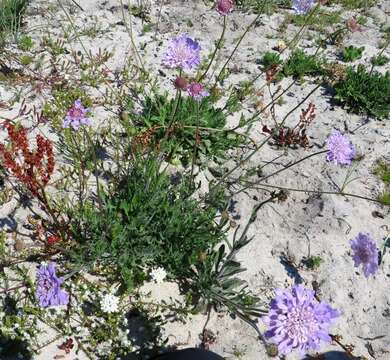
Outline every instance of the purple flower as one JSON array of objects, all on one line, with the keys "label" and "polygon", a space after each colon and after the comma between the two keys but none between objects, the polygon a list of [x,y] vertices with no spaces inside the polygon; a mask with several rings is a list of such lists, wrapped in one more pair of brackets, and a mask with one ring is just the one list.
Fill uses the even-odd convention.
[{"label": "purple flower", "polygon": [[209,96],[210,94],[206,91],[204,89],[203,85],[199,83],[195,82],[193,82],[187,87],[187,91],[189,95],[195,99],[196,101],[200,101],[205,97]]},{"label": "purple flower", "polygon": [[217,3],[216,7],[219,14],[223,16],[227,16],[229,14],[233,11],[234,3],[234,1],[232,0],[218,0]]},{"label": "purple flower", "polygon": [[348,137],[342,134],[338,131],[334,130],[327,140],[327,145],[328,149],[327,156],[327,161],[342,165],[347,165],[351,164],[351,162],[355,155],[355,151],[354,147]]},{"label": "purple flower", "polygon": [[52,306],[67,305],[69,301],[69,295],[64,291],[60,287],[63,282],[63,278],[58,278],[55,271],[55,263],[50,263],[47,265],[41,265],[37,272],[36,283],[37,281],[36,292],[36,296],[39,301],[39,305],[44,308]]},{"label": "purple flower", "polygon": [[354,266],[358,267],[362,264],[364,274],[367,278],[371,275],[374,275],[378,269],[378,252],[377,247],[375,241],[371,238],[369,234],[359,233],[356,238],[350,241],[351,246],[353,253]]},{"label": "purple flower", "polygon": [[170,68],[179,68],[183,70],[191,70],[197,67],[200,63],[200,52],[201,48],[199,44],[194,40],[190,38],[186,35],[182,35],[172,39],[169,44],[167,49],[164,55],[163,62],[164,65]]},{"label": "purple flower", "polygon": [[311,9],[314,5],[315,0],[293,0],[293,5],[292,7],[296,14],[302,15],[306,15]]},{"label": "purple flower", "polygon": [[90,113],[90,109],[84,107],[81,102],[80,100],[76,100],[73,106],[68,110],[67,114],[64,119],[62,126],[64,128],[69,128],[70,125],[74,130],[78,130],[78,128],[82,125],[91,125],[91,120],[87,116],[88,113]]},{"label": "purple flower", "polygon": [[303,355],[308,349],[319,350],[321,340],[325,342],[330,342],[329,327],[339,315],[339,312],[326,303],[317,301],[314,296],[315,292],[305,288],[301,285],[295,285],[289,290],[277,289],[275,298],[271,301],[270,310],[267,316],[263,317],[263,322],[269,327],[265,335],[272,343],[277,344],[279,353],[286,354],[297,348]]}]

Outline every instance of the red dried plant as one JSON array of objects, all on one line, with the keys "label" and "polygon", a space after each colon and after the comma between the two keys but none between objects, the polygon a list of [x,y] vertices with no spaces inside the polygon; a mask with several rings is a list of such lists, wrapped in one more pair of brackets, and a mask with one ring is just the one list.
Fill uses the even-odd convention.
[{"label": "red dried plant", "polygon": [[300,119],[296,126],[292,128],[286,126],[282,127],[277,127],[270,129],[265,125],[263,127],[263,132],[270,134],[275,142],[277,146],[290,146],[295,147],[299,145],[305,148],[309,146],[309,140],[306,134],[307,128],[315,118],[315,105],[310,102],[306,110],[302,109],[301,112]]},{"label": "red dried plant", "polygon": [[0,159],[4,168],[10,172],[18,180],[25,185],[30,192],[36,197],[40,197],[40,192],[48,183],[53,173],[55,164],[54,157],[53,146],[51,141],[38,134],[36,137],[36,143],[37,145],[35,150],[30,150],[30,146],[27,135],[27,130],[22,126],[16,126],[9,121],[5,121],[3,125],[7,131],[10,142],[8,147],[0,143]]}]

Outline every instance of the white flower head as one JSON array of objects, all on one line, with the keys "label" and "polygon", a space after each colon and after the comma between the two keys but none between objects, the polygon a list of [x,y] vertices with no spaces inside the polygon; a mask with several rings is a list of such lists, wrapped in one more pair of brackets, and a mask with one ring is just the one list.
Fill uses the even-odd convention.
[{"label": "white flower head", "polygon": [[167,275],[166,271],[162,268],[161,267],[153,269],[152,268],[151,275],[152,279],[158,284],[161,284],[165,279]]},{"label": "white flower head", "polygon": [[105,295],[104,295],[100,302],[101,310],[106,313],[111,313],[118,312],[119,308],[119,297],[116,296],[110,293]]}]

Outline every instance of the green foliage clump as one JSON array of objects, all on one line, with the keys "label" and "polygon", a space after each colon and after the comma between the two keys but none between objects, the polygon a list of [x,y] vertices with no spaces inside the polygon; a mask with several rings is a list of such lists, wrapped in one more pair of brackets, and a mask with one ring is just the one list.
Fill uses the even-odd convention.
[{"label": "green foliage clump", "polygon": [[384,55],[380,55],[376,56],[373,56],[371,59],[371,64],[375,66],[382,66],[388,63],[389,62],[389,58]]},{"label": "green foliage clump", "polygon": [[319,31],[323,31],[327,27],[334,25],[340,22],[341,18],[341,11],[325,11],[319,10],[308,19],[307,15],[291,14],[287,14],[285,22],[293,24],[300,27],[302,26],[306,26],[310,29]]},{"label": "green foliage clump", "polygon": [[351,45],[351,46],[346,47],[343,49],[342,56],[344,62],[352,62],[361,58],[364,50],[366,48],[362,47],[355,47]]},{"label": "green foliage clump", "polygon": [[336,94],[334,98],[346,106],[353,112],[360,114],[366,114],[371,115],[377,118],[387,118],[390,112],[390,71],[383,74],[376,72],[367,72],[364,66],[360,65],[355,69],[352,66],[347,68],[345,78],[335,84],[335,88]]},{"label": "green foliage clump", "polygon": [[374,171],[374,174],[378,176],[385,184],[390,185],[390,162],[383,160],[379,160],[381,161],[378,161],[377,165]]},{"label": "green foliage clump", "polygon": [[287,61],[283,67],[282,74],[285,76],[292,76],[300,79],[304,76],[315,76],[322,75],[324,72],[321,62],[318,61],[315,55],[309,55],[305,54],[303,50],[297,50],[292,53]]},{"label": "green foliage clump", "polygon": [[310,269],[314,269],[312,270],[318,269],[321,264],[323,261],[323,259],[319,256],[311,256],[304,260],[304,262],[305,266]]},{"label": "green foliage clump", "polygon": [[23,35],[19,37],[18,42],[18,46],[21,50],[25,51],[29,51],[30,50],[34,47],[34,43],[31,37],[26,35]]},{"label": "green foliage clump", "polygon": [[385,187],[384,191],[378,196],[378,201],[385,205],[390,205],[390,162],[385,160],[386,159],[381,159],[383,160],[378,161],[376,168],[374,170],[374,174],[378,176],[384,183]]},{"label": "green foliage clump", "polygon": [[198,262],[200,256],[225,238],[224,230],[215,225],[216,208],[206,204],[202,206],[193,197],[194,190],[185,177],[174,181],[164,172],[160,171],[159,161],[152,158],[135,160],[117,187],[101,195],[100,207],[95,203],[86,203],[79,209],[73,210],[71,216],[73,220],[72,235],[77,244],[73,251],[73,257],[79,264],[93,264],[98,263],[107,267],[112,266],[115,274],[120,274],[121,279],[128,289],[142,282],[145,278],[145,270],[155,267],[163,267],[172,276],[180,279],[188,276],[191,266]]},{"label": "green foliage clump", "polygon": [[[193,155],[196,141],[197,152],[201,155],[218,158],[224,158],[227,150],[237,146],[244,141],[243,136],[231,131],[225,130],[226,122],[226,116],[222,110],[218,108],[214,108],[208,99],[203,100],[200,104],[189,97],[181,99],[176,108],[176,99],[168,99],[167,96],[157,96],[153,98],[147,97],[143,103],[143,110],[141,114],[134,117],[133,121],[140,134],[146,130],[153,129],[154,135],[154,141],[158,143],[165,138],[168,127],[170,127],[170,135],[163,144],[164,148],[170,159],[177,157],[181,162],[185,166],[193,160]],[[196,135],[198,128],[198,137]]]},{"label": "green foliage clump", "polygon": [[333,0],[332,3],[338,3],[342,5],[344,7],[348,9],[367,9],[371,7],[377,3],[377,0]]},{"label": "green foliage clump", "polygon": [[261,63],[263,67],[263,70],[266,71],[273,67],[273,66],[282,64],[282,61],[279,54],[275,52],[267,51],[263,56],[261,60]]},{"label": "green foliage clump", "polygon": [[46,118],[50,120],[53,126],[58,129],[60,128],[63,120],[66,115],[67,111],[69,110],[76,100],[80,99],[85,107],[92,107],[92,101],[88,95],[82,89],[75,87],[71,88],[66,87],[52,91],[53,99],[45,104],[43,108],[43,114]]},{"label": "green foliage clump", "polygon": [[14,33],[18,31],[20,27],[21,23],[22,16],[28,4],[28,0],[2,0],[0,3],[0,43],[4,41],[5,37],[10,33]]}]

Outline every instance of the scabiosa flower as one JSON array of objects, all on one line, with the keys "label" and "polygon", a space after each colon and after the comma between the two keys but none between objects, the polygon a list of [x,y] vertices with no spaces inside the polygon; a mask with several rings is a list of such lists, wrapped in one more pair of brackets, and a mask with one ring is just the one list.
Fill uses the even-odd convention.
[{"label": "scabiosa flower", "polygon": [[268,329],[265,334],[270,341],[278,346],[278,350],[280,354],[286,354],[297,349],[303,354],[310,349],[317,350],[320,346],[321,340],[325,342],[330,342],[329,327],[339,315],[339,312],[326,303],[317,301],[314,296],[315,292],[305,288],[301,285],[295,285],[289,290],[277,289],[275,298],[271,301],[270,310],[267,316],[263,317],[264,324],[268,325]]},{"label": "scabiosa flower", "polygon": [[367,278],[371,275],[374,275],[378,269],[378,252],[377,247],[375,241],[371,238],[369,234],[359,233],[356,238],[350,241],[351,246],[353,253],[353,258],[355,267],[362,265],[364,274]]},{"label": "scabiosa flower", "polygon": [[293,0],[293,5],[292,7],[295,12],[296,13],[300,15],[306,15],[311,9],[314,5],[314,0]]},{"label": "scabiosa flower", "polygon": [[118,312],[119,308],[119,298],[116,296],[110,293],[109,293],[105,295],[104,296],[100,302],[101,310],[106,313],[111,313]]},{"label": "scabiosa flower", "polygon": [[74,104],[68,111],[63,121],[62,127],[64,128],[68,128],[71,126],[74,130],[78,130],[78,128],[82,125],[91,125],[91,120],[87,116],[88,113],[90,113],[90,109],[86,108],[82,105],[81,100],[76,100]]},{"label": "scabiosa flower", "polygon": [[44,308],[54,306],[67,305],[69,301],[69,296],[66,292],[61,289],[61,284],[63,283],[63,279],[57,277],[55,268],[56,264],[52,262],[48,264],[42,264],[37,272],[36,283],[37,281],[36,290],[36,296],[39,301],[39,305]]},{"label": "scabiosa flower", "polygon": [[334,130],[327,140],[327,145],[328,149],[327,156],[327,161],[342,165],[349,165],[353,159],[355,155],[355,151],[354,147],[349,139],[338,131]]},{"label": "scabiosa flower", "polygon": [[163,59],[163,64],[170,68],[178,68],[184,70],[191,70],[197,67],[200,63],[200,52],[201,48],[199,44],[194,40],[190,38],[186,35],[181,35],[171,40],[165,53]]},{"label": "scabiosa flower", "polygon": [[218,0],[217,3],[216,8],[220,15],[225,16],[226,16],[232,12],[233,10],[234,5],[234,1],[232,0]]},{"label": "scabiosa flower", "polygon": [[195,82],[193,82],[187,87],[187,91],[189,95],[195,99],[195,100],[200,101],[205,97],[209,96],[210,94],[206,91],[204,89],[203,85],[199,83]]},{"label": "scabiosa flower", "polygon": [[150,274],[152,278],[156,283],[161,284],[165,279],[167,275],[166,271],[163,268],[159,267],[160,268],[153,269]]}]

